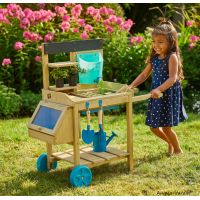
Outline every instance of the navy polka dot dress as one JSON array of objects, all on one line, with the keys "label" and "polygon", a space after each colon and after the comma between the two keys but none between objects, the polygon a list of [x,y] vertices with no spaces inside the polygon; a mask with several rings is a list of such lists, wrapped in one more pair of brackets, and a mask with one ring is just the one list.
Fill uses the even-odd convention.
[{"label": "navy polka dot dress", "polygon": [[[170,127],[177,126],[179,123],[184,121],[188,118],[183,105],[183,92],[180,84],[177,79],[175,83],[169,88],[166,90],[161,93],[163,93],[163,97],[155,99],[151,98],[149,99],[146,120],[145,125],[147,125],[151,127],[151,128],[166,127]],[[158,59],[158,55],[156,55],[156,56],[152,63],[153,71],[152,83],[151,87],[151,91],[155,89],[165,82],[169,77],[168,61],[170,56],[173,52],[170,55],[162,59]]]}]

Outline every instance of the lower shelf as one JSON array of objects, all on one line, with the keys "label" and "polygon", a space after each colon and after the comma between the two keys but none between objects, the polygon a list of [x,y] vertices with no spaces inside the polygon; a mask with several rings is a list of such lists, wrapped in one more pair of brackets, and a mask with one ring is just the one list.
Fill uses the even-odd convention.
[{"label": "lower shelf", "polygon": [[[90,168],[107,163],[118,160],[123,159],[128,157],[129,153],[121,150],[116,149],[111,147],[107,147],[107,151],[105,152],[94,152],[92,147],[81,147],[80,150],[80,165],[84,165]],[[57,160],[64,160],[72,164],[74,164],[74,159],[73,148],[72,150],[68,150],[64,152],[61,152],[53,153],[53,157]]]},{"label": "lower shelf", "polygon": [[58,88],[54,85],[55,86],[49,86],[49,90],[51,90],[59,92],[64,90],[75,89],[81,87],[77,85],[78,86],[69,86],[69,84],[64,84],[64,87]]}]

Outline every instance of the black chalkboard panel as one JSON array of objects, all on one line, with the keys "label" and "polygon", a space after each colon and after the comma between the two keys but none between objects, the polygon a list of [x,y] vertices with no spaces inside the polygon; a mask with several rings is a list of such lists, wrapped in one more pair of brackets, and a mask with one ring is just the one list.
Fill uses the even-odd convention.
[{"label": "black chalkboard panel", "polygon": [[52,54],[68,52],[85,51],[90,50],[103,49],[103,39],[91,39],[93,40],[88,40],[70,41],[65,42],[49,43],[44,43],[44,54]]}]

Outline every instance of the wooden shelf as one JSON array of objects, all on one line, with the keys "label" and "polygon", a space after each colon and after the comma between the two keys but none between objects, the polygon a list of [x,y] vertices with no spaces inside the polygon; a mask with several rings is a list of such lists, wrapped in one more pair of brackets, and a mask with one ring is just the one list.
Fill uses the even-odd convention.
[{"label": "wooden shelf", "polygon": [[[92,147],[90,146],[86,146],[88,147],[81,147],[80,150],[80,165],[84,165],[90,168],[107,163],[118,160],[122,159],[127,158],[130,153],[120,150],[111,147],[107,147],[107,148],[106,152],[94,152]],[[52,162],[53,161],[64,160],[72,164],[74,164],[74,157],[73,148],[72,150],[68,150],[64,152],[53,153],[53,157],[51,157]]]},{"label": "wooden shelf", "polygon": [[69,84],[64,84],[64,87],[58,88],[54,85],[55,86],[49,86],[49,90],[58,91],[63,91],[65,90],[78,88],[81,86],[76,85],[78,86],[69,86]]},{"label": "wooden shelf", "polygon": [[79,62],[76,62],[67,61],[63,62],[59,62],[53,63],[48,63],[48,67],[56,68],[61,67],[65,67],[69,66],[80,65]]}]

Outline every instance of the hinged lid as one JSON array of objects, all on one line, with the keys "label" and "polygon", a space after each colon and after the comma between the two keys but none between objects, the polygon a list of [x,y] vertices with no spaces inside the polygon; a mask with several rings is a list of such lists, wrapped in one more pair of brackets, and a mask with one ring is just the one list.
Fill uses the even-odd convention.
[{"label": "hinged lid", "polygon": [[62,122],[64,115],[66,111],[69,106],[64,105],[50,102],[45,101],[41,100],[43,101],[40,101],[36,109],[31,118],[27,127],[37,131],[45,133],[51,135],[55,135],[55,134],[59,127]]}]

